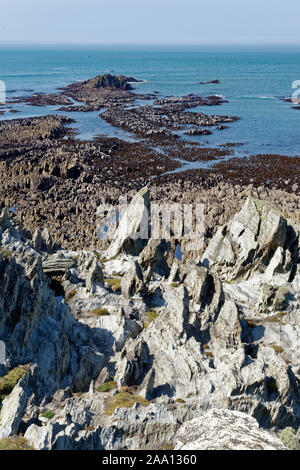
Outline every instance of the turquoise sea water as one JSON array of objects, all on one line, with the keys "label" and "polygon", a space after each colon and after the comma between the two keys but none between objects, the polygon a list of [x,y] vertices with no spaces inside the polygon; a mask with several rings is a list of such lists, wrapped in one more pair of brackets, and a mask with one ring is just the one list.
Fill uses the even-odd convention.
[{"label": "turquoise sea water", "polygon": [[[221,106],[196,108],[208,114],[238,115],[241,120],[230,125],[230,129],[220,132],[216,131],[210,136],[192,138],[210,145],[219,145],[229,142],[241,142],[245,145],[237,150],[240,154],[275,153],[290,155],[300,155],[300,110],[291,110],[291,104],[281,101],[279,97],[290,97],[293,91],[292,84],[295,80],[300,80],[300,54],[295,52],[252,52],[246,51],[224,52],[191,52],[126,50],[106,50],[94,48],[48,47],[39,48],[29,47],[0,47],[0,79],[6,83],[8,97],[29,95],[28,89],[38,92],[55,92],[58,88],[73,82],[85,80],[97,75],[109,72],[133,76],[144,81],[136,86],[137,91],[141,93],[160,91],[163,96],[170,95],[178,96],[193,93],[201,95],[217,94],[225,96],[229,102]],[[98,134],[116,135],[121,137],[132,138],[130,134],[114,128],[103,121],[97,113],[65,113],[79,121],[73,126],[78,129],[80,138],[88,139]],[[22,105],[13,106],[22,112],[17,114],[5,113],[0,119],[14,119],[25,116],[36,116],[56,111],[56,106],[41,108]],[[199,81],[207,81],[218,78],[222,84],[198,85]]]}]

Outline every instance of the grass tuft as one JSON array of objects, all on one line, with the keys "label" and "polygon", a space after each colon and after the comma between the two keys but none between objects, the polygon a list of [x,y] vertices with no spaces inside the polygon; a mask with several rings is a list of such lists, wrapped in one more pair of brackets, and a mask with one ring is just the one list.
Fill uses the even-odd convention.
[{"label": "grass tuft", "polygon": [[51,420],[53,417],[54,419],[55,414],[51,411],[47,410],[41,414],[41,417],[46,418],[46,419]]},{"label": "grass tuft", "polygon": [[275,344],[271,344],[271,346],[277,354],[281,354],[283,352],[283,348],[282,347]]},{"label": "grass tuft", "polygon": [[105,279],[105,282],[109,284],[114,292],[118,291],[120,288],[121,282],[121,278],[108,278],[110,279]]},{"label": "grass tuft", "polygon": [[92,314],[98,316],[109,316],[110,314],[108,310],[104,308],[102,309],[96,308],[91,311]]},{"label": "grass tuft", "polygon": [[98,392],[106,393],[109,392],[117,387],[117,383],[115,381],[111,380],[96,388],[95,390]]},{"label": "grass tuft", "polygon": [[114,394],[113,400],[110,405],[105,414],[109,416],[111,416],[117,408],[128,408],[132,407],[135,403],[139,403],[143,406],[148,406],[150,402],[146,399],[140,396],[136,395],[131,391],[130,391],[128,387],[123,387],[120,392],[115,395]]},{"label": "grass tuft", "polygon": [[11,253],[7,250],[3,249],[5,250],[1,250],[1,253],[2,257],[8,259],[10,257]]},{"label": "grass tuft", "polygon": [[29,444],[27,440],[25,438],[18,436],[14,436],[16,437],[11,437],[3,439],[0,439],[0,451],[23,451],[34,450]]},{"label": "grass tuft", "polygon": [[144,323],[145,328],[148,328],[151,323],[158,317],[158,314],[152,307],[149,312],[146,313],[146,321]]},{"label": "grass tuft", "polygon": [[12,370],[5,376],[0,378],[0,403],[12,392],[14,388],[22,377],[26,374],[27,370],[23,365]]}]

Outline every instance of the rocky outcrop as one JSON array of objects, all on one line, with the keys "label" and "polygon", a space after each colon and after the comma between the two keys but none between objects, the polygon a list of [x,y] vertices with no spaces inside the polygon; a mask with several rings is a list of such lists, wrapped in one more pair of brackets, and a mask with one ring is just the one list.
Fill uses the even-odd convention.
[{"label": "rocky outcrop", "polygon": [[107,258],[111,258],[117,256],[122,251],[128,252],[132,254],[139,254],[145,246],[145,242],[148,238],[149,230],[148,220],[150,203],[150,196],[148,188],[143,188],[134,197],[129,205],[125,210],[110,246],[107,252]]},{"label": "rocky outcrop", "polygon": [[74,259],[62,258],[55,255],[43,262],[43,271],[46,273],[64,273],[68,270],[75,266],[76,262]]},{"label": "rocky outcrop", "polygon": [[132,77],[120,76],[114,76],[110,74],[106,74],[94,78],[85,82],[84,81],[84,86],[88,87],[101,88],[112,88],[128,90],[132,90],[130,83],[135,83],[140,81]]},{"label": "rocky outcrop", "polygon": [[[109,258],[107,252],[57,250],[54,254],[44,249],[45,239],[37,233],[32,237],[4,210],[0,217],[0,339],[6,345],[6,360],[0,370],[3,381],[9,371],[27,364],[26,374],[2,402],[0,436],[9,437],[22,433],[32,446],[38,449],[148,449],[175,448],[223,449],[227,448],[268,449],[285,448],[271,432],[291,428],[297,431],[300,423],[299,364],[298,340],[300,336],[299,297],[298,226],[263,202],[249,199],[240,211],[210,242],[201,262],[175,260],[167,242],[154,240],[134,246],[136,251],[128,251],[128,238],[123,217],[112,244],[116,254]],[[137,235],[149,196],[144,188],[127,208],[131,233]]]},{"label": "rocky outcrop", "polygon": [[243,413],[229,410],[216,409],[212,409],[202,416],[186,423],[181,427],[175,438],[176,445],[175,450],[288,450],[277,436],[259,428],[259,426],[256,420]]},{"label": "rocky outcrop", "polygon": [[253,269],[258,269],[268,263],[273,254],[275,249],[279,248],[284,246],[287,238],[287,223],[279,212],[274,210],[269,206],[257,200],[248,199],[241,210],[228,225],[221,227],[210,243],[202,258],[203,264],[214,269],[218,269],[221,275],[231,279],[241,276],[250,275]]}]

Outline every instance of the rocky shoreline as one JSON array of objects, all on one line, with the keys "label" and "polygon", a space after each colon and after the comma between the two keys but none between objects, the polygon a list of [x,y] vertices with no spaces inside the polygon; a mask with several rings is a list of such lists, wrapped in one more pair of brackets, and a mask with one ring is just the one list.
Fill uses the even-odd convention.
[{"label": "rocky shoreline", "polygon": [[[30,448],[43,450],[198,449],[299,449],[299,355],[295,339],[300,333],[298,288],[299,282],[298,238],[299,226],[262,201],[248,198],[239,213],[216,233],[197,262],[180,262],[174,258],[169,244],[162,240],[136,241],[128,245],[127,215],[132,226],[138,227],[145,207],[150,203],[150,192],[144,187],[132,200],[107,251],[65,251],[55,246],[48,231],[27,233],[4,210],[0,217],[0,278],[2,285],[0,297],[0,337],[6,344],[7,358],[1,369],[0,389],[2,402],[0,432],[0,442],[17,439],[21,432]],[[8,380],[11,384],[11,393],[4,388]],[[12,279],[16,288],[11,296]]]},{"label": "rocky shoreline", "polygon": [[[100,136],[90,141],[77,140],[75,131],[69,127],[73,120],[58,114],[0,122],[0,297],[0,339],[7,344],[7,361],[0,367],[1,439],[16,440],[23,434],[29,446],[38,449],[220,449],[224,448],[279,449],[299,447],[300,403],[299,359],[294,347],[300,334],[299,305],[300,159],[279,155],[235,156],[234,149],[238,144],[227,142],[215,149],[186,139],[180,134],[204,133],[225,128],[224,123],[234,123],[238,117],[209,115],[189,110],[201,106],[222,106],[224,99],[216,96],[200,97],[194,95],[158,98],[157,94],[140,96],[134,92],[135,78],[105,75],[83,82],[70,85],[55,94],[38,94],[23,98],[31,106],[56,105],[65,111],[104,111],[101,116],[114,125],[134,133],[135,141]],[[131,221],[137,230],[141,219],[141,206],[148,209],[150,203],[203,204],[205,209],[204,246],[189,252],[184,238],[128,242],[121,225],[113,240],[100,240],[96,231],[100,204],[118,205],[120,195],[131,198]],[[136,100],[153,100],[152,105],[137,105]],[[5,395],[7,381],[15,385]],[[183,260],[175,255],[179,244]],[[226,437],[218,429],[228,429]]]}]

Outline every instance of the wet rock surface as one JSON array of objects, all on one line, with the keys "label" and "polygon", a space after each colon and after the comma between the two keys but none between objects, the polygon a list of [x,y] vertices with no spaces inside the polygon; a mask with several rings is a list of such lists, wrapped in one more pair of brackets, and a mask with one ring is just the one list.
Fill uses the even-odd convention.
[{"label": "wet rock surface", "polygon": [[154,103],[163,105],[154,107],[149,105],[126,109],[121,107],[111,107],[101,114],[102,118],[111,124],[139,135],[147,136],[159,133],[170,134],[170,131],[178,131],[184,129],[186,125],[205,126],[216,126],[222,123],[231,123],[237,121],[237,117],[213,115],[212,116],[197,112],[189,112],[184,109],[201,105],[202,106],[208,106],[217,104],[221,104],[222,100],[216,97],[212,100],[195,99],[193,97],[190,99],[179,99],[159,100]]}]

